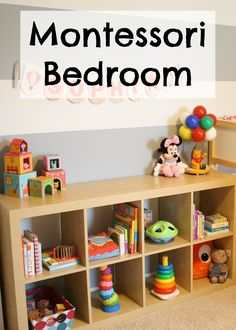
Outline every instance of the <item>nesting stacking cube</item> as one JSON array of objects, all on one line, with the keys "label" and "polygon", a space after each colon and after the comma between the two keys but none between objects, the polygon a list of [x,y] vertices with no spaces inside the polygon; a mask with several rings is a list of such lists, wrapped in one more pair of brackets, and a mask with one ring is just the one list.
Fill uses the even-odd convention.
[{"label": "nesting stacking cube", "polygon": [[29,196],[28,181],[30,179],[37,176],[37,172],[35,171],[32,172],[18,175],[18,174],[5,173],[3,174],[4,178],[4,191],[5,195],[17,197],[21,198]]},{"label": "nesting stacking cube", "polygon": [[36,177],[37,173],[33,169],[32,155],[31,152],[28,152],[28,144],[25,140],[21,139],[13,139],[10,144],[9,151],[3,154],[4,166],[4,191],[6,195],[11,196],[20,197],[20,198],[24,197],[28,197],[29,193],[28,183],[29,179]]},{"label": "nesting stacking cube", "polygon": [[41,197],[41,198],[45,197],[45,194],[53,195],[54,193],[54,187],[53,180],[50,178],[43,176],[38,176],[40,177],[33,178],[29,180],[29,186],[30,196],[37,197]]},{"label": "nesting stacking cube", "polygon": [[20,154],[23,153],[28,152],[28,144],[25,140],[21,139],[13,139],[11,143],[10,144],[10,153],[16,154]]},{"label": "nesting stacking cube", "polygon": [[18,153],[19,154],[15,153],[7,152],[9,153],[4,153],[4,172],[8,173],[17,174],[23,174],[27,173],[32,172],[32,155],[30,152]]},{"label": "nesting stacking cube", "polygon": [[43,171],[42,174],[47,177],[52,179],[54,184],[54,190],[65,190],[66,188],[66,178],[65,171],[62,169],[58,170],[50,171]]},{"label": "nesting stacking cube", "polygon": [[44,168],[46,171],[50,171],[62,169],[61,158],[61,156],[57,154],[51,154],[53,155],[49,155],[43,156],[43,164]]},{"label": "nesting stacking cube", "polygon": [[66,188],[66,174],[64,170],[62,168],[61,156],[57,154],[53,155],[48,155],[43,157],[43,160],[44,170],[42,173],[42,175],[52,179],[54,184],[54,190],[65,190]]}]

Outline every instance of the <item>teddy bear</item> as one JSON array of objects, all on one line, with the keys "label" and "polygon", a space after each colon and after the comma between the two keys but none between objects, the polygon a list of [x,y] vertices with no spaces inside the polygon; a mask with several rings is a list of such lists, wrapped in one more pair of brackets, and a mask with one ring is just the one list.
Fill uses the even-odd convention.
[{"label": "teddy bear", "polygon": [[215,283],[219,282],[220,283],[224,283],[228,275],[229,267],[228,263],[227,262],[229,257],[231,257],[231,250],[229,249],[223,250],[225,249],[213,249],[211,255],[211,262],[209,268],[209,274],[208,276],[211,283]]},{"label": "teddy bear", "polygon": [[187,166],[186,164],[182,163],[179,153],[178,146],[182,143],[182,139],[179,135],[175,135],[171,138],[172,139],[168,138],[163,139],[160,145],[160,148],[158,148],[158,152],[162,153],[159,159],[156,163],[153,170],[153,175],[156,176],[162,174],[167,177],[178,177],[181,175],[180,174],[184,173]]}]

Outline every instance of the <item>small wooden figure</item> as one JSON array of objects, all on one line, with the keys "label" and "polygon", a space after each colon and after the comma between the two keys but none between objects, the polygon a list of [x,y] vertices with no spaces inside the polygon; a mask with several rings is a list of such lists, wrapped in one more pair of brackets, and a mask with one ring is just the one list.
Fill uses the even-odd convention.
[{"label": "small wooden figure", "polygon": [[52,179],[54,183],[54,190],[65,190],[66,188],[66,175],[64,170],[62,169],[58,169],[60,170],[48,171],[43,171],[42,173],[43,175]]},{"label": "small wooden figure", "polygon": [[25,140],[21,139],[13,139],[11,143],[10,144],[10,153],[19,154],[23,153],[28,152],[28,144]]},{"label": "small wooden figure", "polygon": [[36,171],[35,171],[27,173],[18,175],[19,174],[3,173],[4,181],[4,191],[5,195],[17,197],[21,198],[28,197],[29,195],[28,183],[29,179],[36,177],[37,173]]},{"label": "small wooden figure", "polygon": [[45,196],[45,194],[53,195],[54,193],[54,189],[53,180],[50,178],[44,176],[40,176],[29,180],[29,186],[30,196],[44,198]]},{"label": "small wooden figure", "polygon": [[53,155],[49,155],[43,156],[43,162],[44,168],[46,171],[50,171],[62,169],[61,158],[61,156],[57,154],[51,154]]},{"label": "small wooden figure", "polygon": [[9,152],[8,153],[4,153],[3,157],[4,159],[4,172],[8,173],[17,174],[24,174],[30,172],[32,172],[32,153],[28,152],[20,153],[16,154]]},{"label": "small wooden figure", "polygon": [[55,311],[55,313],[57,313],[65,311],[65,309],[66,309],[64,304],[60,303],[61,304],[56,304]]}]

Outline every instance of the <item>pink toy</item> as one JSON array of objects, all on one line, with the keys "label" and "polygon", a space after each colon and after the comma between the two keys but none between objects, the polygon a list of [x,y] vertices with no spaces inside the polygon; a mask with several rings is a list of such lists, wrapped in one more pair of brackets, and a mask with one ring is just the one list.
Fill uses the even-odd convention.
[{"label": "pink toy", "polygon": [[153,173],[154,176],[159,176],[157,175],[162,174],[167,177],[178,177],[184,172],[187,167],[187,165],[183,164],[179,156],[179,152],[178,147],[182,142],[182,138],[177,135],[173,135],[172,139],[166,138],[162,140],[160,147],[157,151],[162,153],[154,168]]},{"label": "pink toy", "polygon": [[42,175],[52,179],[54,184],[54,190],[65,190],[66,188],[66,175],[64,170],[62,169],[58,170],[50,171],[44,171],[43,170]]},{"label": "pink toy", "polygon": [[43,161],[44,169],[47,171],[52,171],[62,169],[61,156],[57,154],[51,154],[53,155],[49,155],[43,156]]}]

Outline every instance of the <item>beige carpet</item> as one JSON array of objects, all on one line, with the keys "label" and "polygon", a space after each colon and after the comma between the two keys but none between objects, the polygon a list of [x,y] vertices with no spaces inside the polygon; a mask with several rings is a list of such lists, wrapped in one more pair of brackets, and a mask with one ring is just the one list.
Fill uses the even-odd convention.
[{"label": "beige carpet", "polygon": [[[167,309],[162,309],[156,312],[142,316],[138,319],[127,321],[117,323],[109,327],[109,330],[122,330],[126,329],[133,330],[145,329],[156,330],[186,330],[236,330],[236,285],[208,295],[207,296],[190,299],[178,305],[174,305]],[[101,330],[108,330],[108,328],[98,328]]]}]

